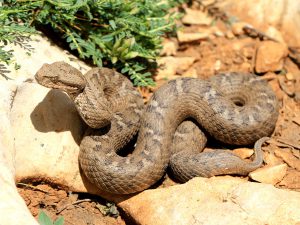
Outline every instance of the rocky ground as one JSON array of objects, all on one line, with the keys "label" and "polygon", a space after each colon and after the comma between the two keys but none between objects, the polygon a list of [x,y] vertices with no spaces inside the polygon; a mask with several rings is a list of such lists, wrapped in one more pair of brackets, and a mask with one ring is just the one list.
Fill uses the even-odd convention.
[{"label": "rocky ground", "polygon": [[[64,94],[41,87],[32,80],[32,76],[45,61],[50,62],[61,60],[67,61],[83,71],[87,71],[89,67],[69,54],[54,46],[45,38],[37,37],[37,41],[32,43],[39,50],[30,57],[23,55],[21,49],[18,58],[23,62],[21,70],[11,74],[16,82],[1,81],[1,106],[10,110],[1,112],[5,117],[0,128],[1,132],[5,130],[2,143],[10,152],[3,155],[8,165],[15,163],[12,170],[17,181],[18,192],[24,200],[32,215],[36,218],[41,208],[53,219],[63,215],[66,224],[296,224],[300,224],[300,64],[297,49],[285,37],[285,33],[275,26],[260,30],[258,25],[253,28],[246,20],[233,23],[228,23],[233,18],[221,9],[196,4],[185,8],[186,14],[182,19],[180,24],[182,28],[177,33],[178,38],[172,37],[165,39],[159,63],[160,67],[155,77],[158,86],[151,88],[139,88],[146,101],[157,88],[168,80],[181,76],[206,78],[220,72],[234,71],[241,72],[254,72],[263,79],[267,80],[275,92],[280,104],[280,115],[271,140],[264,147],[264,166],[245,177],[222,176],[209,179],[203,178],[196,178],[185,184],[178,185],[166,175],[155,187],[135,196],[113,196],[96,190],[82,178],[78,170],[78,147],[83,127],[73,106]],[[250,160],[253,153],[252,149],[246,148],[234,149],[235,153],[246,160]],[[7,185],[13,186],[13,177],[8,177]],[[0,194],[1,199],[11,195]]]}]

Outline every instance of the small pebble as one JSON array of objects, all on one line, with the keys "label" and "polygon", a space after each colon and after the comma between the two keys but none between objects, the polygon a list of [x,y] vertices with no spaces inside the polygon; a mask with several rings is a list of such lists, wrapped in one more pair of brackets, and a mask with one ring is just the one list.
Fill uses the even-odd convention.
[{"label": "small pebble", "polygon": [[262,168],[260,168],[250,173],[249,176],[252,179],[259,182],[264,183],[270,184],[274,185],[278,183],[283,179],[287,172],[287,164],[283,163],[284,164],[281,164],[273,166],[266,166]]}]

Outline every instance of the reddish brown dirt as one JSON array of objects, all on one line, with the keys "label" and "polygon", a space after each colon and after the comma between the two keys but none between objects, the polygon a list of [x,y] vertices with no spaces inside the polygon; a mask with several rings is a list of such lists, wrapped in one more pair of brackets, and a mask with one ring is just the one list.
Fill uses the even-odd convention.
[{"label": "reddish brown dirt", "polygon": [[[268,80],[275,92],[280,102],[281,107],[280,114],[274,134],[274,139],[270,141],[269,146],[264,148],[265,155],[271,155],[274,160],[288,165],[288,171],[282,180],[276,184],[277,187],[300,191],[300,108],[299,89],[297,89],[300,85],[300,72],[299,68],[293,60],[287,56],[284,60],[284,65],[281,71],[272,71],[264,74],[260,74],[264,79]],[[252,72],[255,71],[255,64],[254,59],[258,44],[265,41],[258,37],[250,37],[245,33],[237,36],[233,35],[230,27],[224,25],[224,22],[218,21],[216,26],[224,35],[210,35],[207,39],[184,43],[180,43],[176,40],[177,49],[175,53],[170,56],[175,57],[182,57],[186,56],[195,58],[194,62],[188,69],[194,68],[199,78],[206,78],[219,72],[232,71]],[[34,188],[27,186],[19,185],[19,191],[33,215],[37,217],[38,213],[40,209],[44,210],[53,220],[58,216],[63,216],[66,224],[125,224],[124,220],[119,216],[116,218],[109,216],[103,216],[100,209],[105,207],[105,201],[95,196],[70,193],[50,187],[49,185],[41,184]],[[140,88],[141,92],[147,100],[157,87],[148,89]],[[185,25],[184,31],[191,31],[199,29],[200,25]],[[179,68],[174,75],[180,76],[187,71]],[[158,88],[167,79],[156,79]],[[168,181],[163,184],[164,187]]]},{"label": "reddish brown dirt", "polygon": [[[110,209],[106,205],[106,201],[96,196],[85,194],[71,193],[67,193],[66,191],[51,187],[47,184],[31,185],[19,184],[18,189],[20,194],[24,199],[29,209],[34,217],[38,218],[38,215],[41,209],[53,220],[56,220],[61,215],[64,219],[64,225],[75,225],[98,224],[121,225],[125,224],[122,218],[118,215],[109,215],[105,216],[104,211]],[[113,208],[111,206],[112,212],[114,212]]]}]

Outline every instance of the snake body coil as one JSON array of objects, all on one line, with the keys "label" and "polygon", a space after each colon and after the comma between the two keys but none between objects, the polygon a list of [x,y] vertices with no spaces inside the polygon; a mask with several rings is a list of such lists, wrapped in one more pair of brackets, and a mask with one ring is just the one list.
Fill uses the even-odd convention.
[{"label": "snake body coil", "polygon": [[[208,153],[197,153],[197,145],[204,147],[206,139],[203,133],[190,122],[182,122],[188,119],[194,119],[204,131],[216,139],[224,143],[238,145],[245,145],[252,144],[260,138],[270,135],[274,129],[278,114],[278,109],[276,97],[266,81],[261,80],[250,74],[241,74],[233,73],[216,75],[209,80],[203,80],[191,78],[181,78],[169,81],[155,92],[145,109],[141,96],[134,88],[129,80],[120,74],[112,70],[104,68],[94,68],[83,76],[78,70],[63,62],[57,62],[50,65],[45,64],[36,74],[36,80],[41,84],[47,87],[60,89],[68,93],[74,101],[79,113],[87,124],[95,129],[85,135],[80,145],[79,162],[84,172],[90,181],[100,188],[109,192],[124,194],[142,191],[161,179],[169,163],[174,173],[180,181],[185,181],[195,176],[203,176],[207,177],[220,174],[246,174],[260,166],[262,162],[260,146],[265,139],[261,139],[255,146],[256,156],[253,162],[249,163],[232,154],[222,150]],[[139,129],[139,133],[135,149],[130,156],[124,157],[117,155],[118,151],[129,142]],[[102,127],[106,127],[106,131],[98,130]]]}]

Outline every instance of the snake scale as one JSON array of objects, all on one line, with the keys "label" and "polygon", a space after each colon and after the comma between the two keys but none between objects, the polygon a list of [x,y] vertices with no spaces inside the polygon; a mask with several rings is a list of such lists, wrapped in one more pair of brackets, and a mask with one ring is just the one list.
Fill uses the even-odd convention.
[{"label": "snake scale", "polygon": [[[169,165],[177,179],[183,182],[197,176],[208,177],[223,174],[239,174],[244,175],[261,166],[263,160],[261,146],[274,129],[278,114],[278,104],[274,93],[265,81],[251,74],[228,73],[216,75],[207,81],[194,78],[181,78],[167,82],[155,92],[145,107],[141,96],[126,77],[111,69],[103,68],[93,68],[84,75],[78,70],[64,62],[56,62],[52,64],[44,64],[35,75],[37,82],[42,85],[50,88],[59,89],[67,93],[74,102],[79,113],[85,122],[92,128],[87,131],[80,144],[79,163],[86,177],[99,188],[108,192],[122,194],[132,193],[141,191],[149,187],[161,179]],[[230,152],[222,150],[210,152],[199,153],[206,143],[206,137],[203,131],[217,140],[226,144],[243,145],[255,144],[255,159],[251,162],[246,162]],[[126,157],[120,156],[119,152],[135,135],[139,131],[134,151]]]}]

